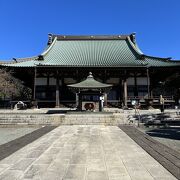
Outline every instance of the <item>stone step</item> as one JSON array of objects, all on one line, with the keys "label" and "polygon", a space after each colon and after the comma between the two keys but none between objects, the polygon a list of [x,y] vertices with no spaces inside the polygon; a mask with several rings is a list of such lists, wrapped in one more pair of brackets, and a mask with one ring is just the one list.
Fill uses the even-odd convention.
[{"label": "stone step", "polygon": [[0,117],[0,119],[3,119],[1,120],[6,119],[23,119],[21,118],[26,119],[34,119],[43,118],[43,116],[41,117]]},{"label": "stone step", "polygon": [[104,114],[67,114],[63,115],[58,114],[50,115],[43,114],[39,115],[34,115],[14,114],[6,115],[2,114],[4,115],[0,115],[0,125],[7,124],[42,124],[47,125],[45,124],[60,125],[91,125],[95,124],[104,125],[114,125],[123,124],[124,122],[124,116],[120,115]]}]

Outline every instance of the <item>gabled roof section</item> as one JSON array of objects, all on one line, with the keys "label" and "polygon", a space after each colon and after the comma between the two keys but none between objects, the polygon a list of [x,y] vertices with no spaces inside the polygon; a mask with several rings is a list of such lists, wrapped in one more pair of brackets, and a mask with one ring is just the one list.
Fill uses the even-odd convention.
[{"label": "gabled roof section", "polygon": [[41,55],[33,57],[32,59],[28,58],[25,61],[21,62],[17,59],[17,63],[5,64],[3,66],[22,67],[48,66],[67,67],[159,67],[176,66],[180,66],[180,62],[176,61],[173,61],[168,58],[163,58],[148,56],[143,54],[139,48],[136,42],[135,33],[128,35],[114,35],[110,36],[105,35],[99,36],[75,36],[55,35],[49,34],[48,45],[46,49]]}]

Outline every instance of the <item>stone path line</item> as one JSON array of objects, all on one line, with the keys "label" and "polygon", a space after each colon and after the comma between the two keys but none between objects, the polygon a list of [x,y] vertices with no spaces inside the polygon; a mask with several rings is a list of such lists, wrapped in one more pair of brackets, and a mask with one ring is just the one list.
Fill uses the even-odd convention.
[{"label": "stone path line", "polygon": [[143,133],[136,128],[132,126],[130,126],[120,125],[119,127],[130,137],[147,152],[155,159],[161,164],[178,179],[180,179],[180,153],[158,142],[148,135]]},{"label": "stone path line", "polygon": [[55,126],[45,126],[23,136],[15,139],[11,141],[4,144],[0,145],[0,160],[4,159],[5,158],[12,154],[26,145],[32,142],[45,134],[49,132],[55,128]]},{"label": "stone path line", "polygon": [[22,179],[26,180],[30,179],[43,180],[121,180],[175,180],[176,178],[146,152],[127,135],[122,130],[115,126],[91,125],[79,125],[75,126],[60,126],[14,153],[0,162],[0,180],[7,180]]}]

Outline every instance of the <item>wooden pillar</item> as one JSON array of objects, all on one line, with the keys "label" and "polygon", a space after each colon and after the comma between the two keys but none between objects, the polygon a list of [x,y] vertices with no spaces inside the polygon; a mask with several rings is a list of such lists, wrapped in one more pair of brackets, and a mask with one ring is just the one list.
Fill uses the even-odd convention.
[{"label": "wooden pillar", "polygon": [[60,98],[59,85],[59,73],[57,70],[56,79],[56,106],[57,108],[60,107]]},{"label": "wooden pillar", "polygon": [[137,81],[137,77],[135,72],[134,74],[134,87],[135,85],[134,89],[135,87],[134,92],[134,96],[137,97],[138,95]]},{"label": "wooden pillar", "polygon": [[124,92],[123,94],[124,89],[123,91],[124,88],[123,85],[123,80],[121,76],[119,79],[119,107],[123,107],[124,95],[123,97]]},{"label": "wooden pillar", "polygon": [[147,75],[147,89],[148,93],[147,91],[148,95],[148,98],[150,98],[150,80],[149,73],[149,69],[147,67],[146,71]]},{"label": "wooden pillar", "polygon": [[123,81],[124,93],[124,107],[127,107],[127,79],[126,77]]},{"label": "wooden pillar", "polygon": [[79,103],[78,108],[81,112],[82,110],[82,95],[83,94],[79,93]]},{"label": "wooden pillar", "polygon": [[118,89],[119,87],[118,94],[119,95],[118,97],[119,103],[121,101],[122,97],[121,98],[122,90],[122,85],[121,78],[119,78],[119,82]]},{"label": "wooden pillar", "polygon": [[100,94],[99,99],[99,112],[101,112],[103,107],[102,106],[102,98]]},{"label": "wooden pillar", "polygon": [[34,101],[36,98],[36,82],[37,70],[35,66],[34,71],[34,80],[33,93],[33,97],[32,97]]},{"label": "wooden pillar", "polygon": [[79,101],[79,96],[77,92],[76,94],[76,106],[78,109]]},{"label": "wooden pillar", "polygon": [[[106,107],[107,107],[107,93],[104,93],[104,98],[103,102],[104,100],[103,106]],[[107,70],[106,69],[104,70],[103,83],[106,83],[107,77]],[[102,109],[102,108],[101,107],[101,109]]]},{"label": "wooden pillar", "polygon": [[104,107],[107,107],[107,93],[104,93]]},{"label": "wooden pillar", "polygon": [[49,91],[49,73],[47,73],[47,81],[46,85],[47,83],[46,90],[46,99],[48,99],[50,94]]}]

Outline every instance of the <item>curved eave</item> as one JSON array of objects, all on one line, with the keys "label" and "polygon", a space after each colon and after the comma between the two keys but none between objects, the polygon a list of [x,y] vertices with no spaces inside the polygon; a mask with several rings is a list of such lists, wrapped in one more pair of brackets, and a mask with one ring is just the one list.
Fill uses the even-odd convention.
[{"label": "curved eave", "polygon": [[49,47],[46,49],[48,50],[46,50],[42,53],[40,54],[43,56],[45,56],[47,53],[48,55],[48,53],[52,48],[56,42],[57,41],[57,37],[56,36],[53,40],[53,41]]},{"label": "curved eave", "polygon": [[[127,39],[129,43],[133,49],[139,56],[144,58],[144,61],[143,59],[140,61],[143,61],[146,67],[171,67],[180,66],[180,62],[173,60],[168,59],[170,58],[165,58],[153,56],[145,55],[139,48],[136,42],[135,45],[131,40],[129,36],[128,35]],[[147,59],[148,58],[150,59]]]},{"label": "curved eave", "polygon": [[68,87],[78,89],[87,89],[91,90],[96,89],[104,89],[112,87],[112,85],[110,84],[105,84],[95,80],[91,74],[87,77],[87,79],[78,83],[74,84],[68,85]]},{"label": "curved eave", "polygon": [[166,61],[164,62],[170,61],[169,58],[165,58],[161,57],[153,56],[142,54],[145,56],[143,57],[151,58],[159,60]]},{"label": "curved eave", "polygon": [[38,59],[38,56],[33,56],[29,57],[19,58],[15,58],[19,64],[21,62],[34,61]]},{"label": "curved eave", "polygon": [[127,39],[129,43],[133,49],[138,55],[142,56],[143,55],[145,57],[151,58],[159,60],[168,61],[172,61],[168,58],[159,57],[147,55],[142,52],[139,47],[137,43],[134,44],[131,40],[129,36],[128,35]]},{"label": "curved eave", "polygon": [[[4,64],[0,64],[0,66],[9,67],[22,67],[20,68],[27,67],[35,67],[40,65],[41,61],[36,60],[38,59],[38,56],[34,56],[32,57],[23,58],[19,58],[15,59],[17,60],[16,64],[14,61],[12,64],[12,62]],[[50,51],[57,40],[57,37],[55,37],[53,41],[49,47],[48,47],[46,51],[45,51],[40,55],[44,56]],[[18,62],[19,61],[21,62]]]},{"label": "curved eave", "polygon": [[77,93],[84,92],[101,92],[99,93],[109,92],[110,91],[112,87],[102,88],[90,88],[92,89],[88,88],[75,88],[69,87],[69,89],[73,92]]},{"label": "curved eave", "polygon": [[1,65],[1,66],[8,67],[22,67],[20,68],[27,67],[35,67],[36,65],[35,66],[36,61],[32,60],[33,61],[27,61],[14,63],[2,64]]},{"label": "curved eave", "polygon": [[83,86],[85,87],[81,86],[81,87],[74,85],[68,85],[68,87],[76,89],[86,89],[90,90],[97,89],[102,89],[111,88],[112,86],[113,85],[99,86],[100,87],[96,86],[94,87],[90,86],[92,87],[88,86]]},{"label": "curved eave", "polygon": [[51,64],[47,65],[43,64],[40,65],[40,64],[36,66],[38,67],[70,67],[74,68],[72,67],[77,68],[77,67],[79,68],[83,67],[84,68],[95,68],[93,67],[102,68],[108,68],[106,67],[115,68],[122,68],[120,67],[126,68],[130,68],[134,67],[133,68],[137,67],[139,68],[143,68],[147,66],[147,64],[141,65],[131,65],[133,66],[127,65],[49,65]]},{"label": "curved eave", "polygon": [[[44,64],[40,64],[42,63],[38,61],[27,61],[15,63],[1,64],[0,65],[0,66],[7,67],[22,67],[20,68],[27,67],[43,67],[41,68],[49,67],[53,67],[55,68],[60,67],[65,68],[63,67],[80,68],[82,67],[87,68],[96,68],[94,67],[101,68],[108,68],[106,67],[113,68],[135,68],[154,67],[171,67],[180,66],[180,62],[172,61],[174,62],[164,61],[163,61],[159,59],[153,60],[155,59],[152,59],[148,60],[141,60],[142,62],[142,64],[130,65],[53,65],[47,64],[49,65]],[[151,62],[148,62],[149,61]],[[160,63],[162,64],[159,64]]]},{"label": "curved eave", "polygon": [[176,61],[173,61],[166,58],[165,60],[165,58],[161,58],[150,56],[144,56],[145,60],[143,61],[146,61],[148,63],[147,66],[148,67],[171,67],[180,66],[180,62]]},{"label": "curved eave", "polygon": [[179,65],[158,65],[154,66],[152,65],[148,65],[147,68],[169,68],[176,67],[180,67],[180,63]]},{"label": "curved eave", "polygon": [[137,47],[136,46],[131,40],[129,36],[128,35],[127,39],[129,43],[133,49],[137,54],[141,56],[142,55],[143,55],[142,51]]},{"label": "curved eave", "polygon": [[70,90],[75,93],[86,92],[94,92],[98,93],[96,92],[101,93],[108,93],[112,88],[113,87],[103,88],[92,88],[94,89],[86,88],[73,88],[69,87]]}]

